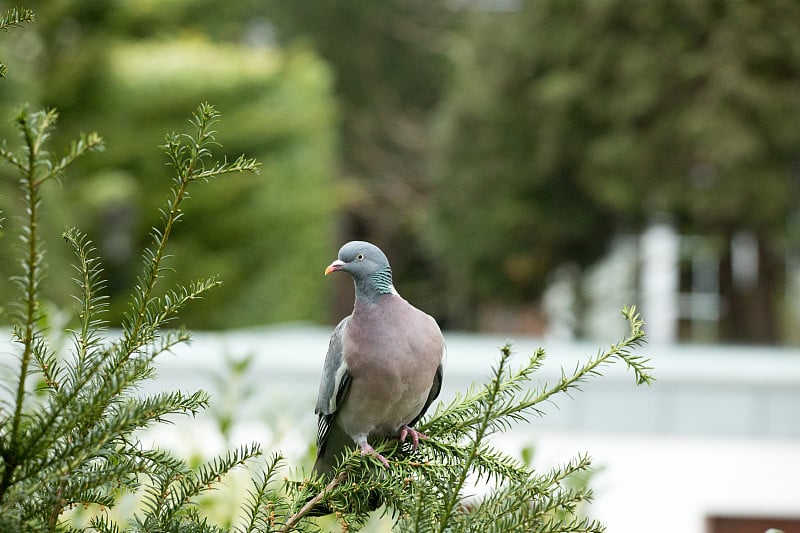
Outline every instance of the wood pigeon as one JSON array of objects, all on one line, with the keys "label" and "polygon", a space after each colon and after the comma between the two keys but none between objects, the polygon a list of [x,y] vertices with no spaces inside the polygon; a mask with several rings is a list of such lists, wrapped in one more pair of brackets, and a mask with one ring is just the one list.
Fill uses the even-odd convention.
[{"label": "wood pigeon", "polygon": [[318,416],[317,457],[312,471],[329,479],[341,457],[357,445],[362,454],[371,454],[388,468],[388,460],[374,450],[368,441],[373,437],[397,437],[402,442],[410,436],[414,450],[426,436],[412,428],[440,393],[442,378],[442,366],[445,353],[444,339],[435,319],[410,304],[398,294],[393,284],[391,268],[385,254],[376,246],[363,240],[345,243],[339,251],[337,259],[326,268],[325,274],[341,271],[351,274],[355,285],[355,302],[353,312],[339,323],[332,334],[324,365],[315,412]]}]

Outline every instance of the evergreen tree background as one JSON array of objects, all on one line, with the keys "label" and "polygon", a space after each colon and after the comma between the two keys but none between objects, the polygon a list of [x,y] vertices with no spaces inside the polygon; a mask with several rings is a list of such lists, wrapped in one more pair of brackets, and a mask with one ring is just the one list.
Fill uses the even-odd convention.
[{"label": "evergreen tree background", "polygon": [[[720,321],[720,340],[779,342],[793,339],[783,300],[786,266],[798,252],[796,163],[799,12],[793,4],[772,0],[754,4],[655,2],[632,9],[620,0],[591,4],[560,0],[482,1],[245,1],[226,4],[204,0],[70,2],[39,0],[29,6],[40,11],[37,27],[0,42],[0,52],[16,66],[0,97],[11,108],[23,101],[62,110],[59,134],[65,141],[104,118],[114,118],[105,136],[112,151],[76,164],[87,179],[50,192],[64,197],[44,224],[55,237],[67,219],[79,218],[106,260],[112,292],[133,284],[130,254],[145,241],[157,198],[138,194],[133,184],[165,177],[161,168],[145,154],[166,132],[175,130],[198,101],[209,99],[231,120],[248,117],[247,125],[222,134],[228,155],[247,151],[274,166],[271,178],[245,178],[227,191],[199,191],[194,216],[174,242],[232,273],[225,287],[186,315],[192,326],[217,328],[295,320],[324,321],[348,308],[346,283],[330,299],[298,296],[331,293],[317,276],[307,275],[307,291],[287,291],[289,272],[309,272],[326,262],[336,244],[354,237],[380,242],[390,255],[406,295],[453,328],[476,328],[478,315],[501,296],[506,306],[536,306],[552,270],[567,263],[587,267],[603,255],[615,235],[639,231],[655,212],[672,218],[681,232],[708,237],[720,259],[720,295],[727,303]],[[760,275],[754,288],[736,287],[729,267],[731,234],[750,231],[758,240]],[[288,256],[298,261],[266,264],[265,258],[288,242],[298,243]],[[47,298],[62,306],[68,303],[66,286],[52,286]],[[238,217],[219,218],[219,204],[238,204]],[[64,266],[68,257],[54,250],[50,262]],[[246,287],[254,286],[262,299],[248,300]],[[303,239],[271,238],[298,230]],[[0,202],[9,202],[9,190],[1,190]],[[14,133],[0,121],[5,138]]]},{"label": "evergreen tree background", "polygon": [[[76,161],[74,169],[83,179],[59,184],[47,193],[56,196],[53,211],[42,222],[50,239],[58,238],[66,223],[81,225],[97,245],[105,266],[111,295],[123,294],[133,286],[138,266],[136,251],[145,243],[163,200],[159,185],[169,174],[152,150],[168,132],[182,129],[187,116],[199,101],[209,100],[237,126],[220,133],[219,141],[225,147],[220,158],[248,152],[269,165],[263,175],[236,177],[225,186],[199,189],[186,209],[190,223],[178,228],[174,240],[178,269],[193,278],[209,271],[230,273],[224,286],[185,314],[186,323],[201,328],[241,327],[290,320],[326,320],[325,289],[317,266],[327,261],[333,236],[335,133],[336,106],[330,94],[331,71],[308,46],[270,47],[255,18],[252,27],[231,27],[218,23],[227,7],[207,6],[209,17],[189,22],[200,10],[192,2],[41,2],[29,5],[38,13],[37,25],[4,40],[0,54],[16,58],[15,71],[1,98],[11,110],[20,102],[58,108],[62,115],[55,140],[66,142],[78,133],[105,123],[104,138],[109,150],[93,158]],[[45,297],[61,307],[69,305],[68,285],[51,284]],[[0,204],[5,212],[15,216],[12,181],[4,180]],[[52,265],[66,266],[70,257],[55,249],[49,258]],[[113,302],[109,319],[118,324],[124,310]],[[8,297],[11,287],[2,279],[0,296]],[[279,250],[284,260],[278,263],[267,261]],[[13,133],[4,119],[1,126],[6,138]],[[8,250],[2,249],[0,260],[9,261]]]},{"label": "evergreen tree background", "polygon": [[[787,334],[781,331],[785,266],[797,249],[798,161],[800,102],[800,48],[797,44],[800,5],[769,1],[750,4],[711,2],[628,2],[520,1],[518,11],[471,18],[463,31],[466,37],[454,51],[454,78],[437,113],[436,151],[432,157],[434,189],[432,215],[449,277],[468,291],[450,293],[456,309],[474,310],[495,294],[505,301],[535,301],[548,274],[567,258],[584,267],[599,258],[616,232],[638,232],[656,216],[670,215],[680,232],[708,237],[720,256],[720,293],[727,305],[720,320],[721,340],[774,342]],[[759,278],[753,287],[736,287],[731,276],[730,237],[742,230],[752,231],[758,241]],[[477,246],[459,247],[465,239],[480,239]],[[483,224],[494,230],[481,233]],[[509,238],[491,239],[497,233]]]}]

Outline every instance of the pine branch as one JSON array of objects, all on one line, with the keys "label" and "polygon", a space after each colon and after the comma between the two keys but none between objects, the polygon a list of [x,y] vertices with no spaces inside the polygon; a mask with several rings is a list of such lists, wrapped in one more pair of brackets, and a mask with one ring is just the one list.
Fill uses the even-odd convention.
[{"label": "pine branch", "polygon": [[325,487],[303,505],[298,511],[291,515],[284,525],[279,531],[281,533],[287,533],[295,529],[302,519],[306,517],[312,509],[326,498],[338,486],[347,478],[348,470],[343,470],[336,475]]},{"label": "pine branch", "polygon": [[[36,325],[40,317],[38,291],[42,275],[42,256],[37,229],[39,201],[39,191],[36,182],[36,168],[38,164],[41,139],[47,135],[48,115],[37,115],[43,119],[29,121],[25,112],[18,116],[17,121],[26,144],[28,156],[27,164],[21,169],[22,173],[21,185],[26,203],[27,218],[22,229],[22,238],[26,251],[22,264],[23,275],[15,279],[22,292],[21,300],[23,309],[15,324],[15,335],[23,347],[16,389],[15,407],[11,422],[11,428],[8,439],[9,443],[17,442],[24,407],[25,384],[37,334]],[[6,466],[3,477],[0,481],[0,499],[10,483],[17,461],[16,457],[4,457]]]},{"label": "pine branch", "polygon": [[20,172],[25,173],[26,171],[25,163],[15,154],[7,149],[5,145],[0,147],[0,157],[13,166]]},{"label": "pine branch", "polygon": [[643,323],[633,306],[622,311],[631,328],[628,336],[605,351],[601,351],[582,365],[578,365],[569,376],[562,368],[562,377],[556,385],[534,389],[520,398],[516,395],[544,361],[545,353],[540,349],[515,373],[508,373],[505,366],[511,354],[509,345],[503,346],[499,372],[495,371],[489,386],[479,390],[474,388],[466,397],[458,397],[448,406],[437,410],[430,420],[420,425],[420,430],[429,433],[444,432],[458,436],[466,428],[471,428],[480,423],[486,415],[488,406],[493,409],[487,420],[487,430],[506,429],[516,422],[528,422],[530,415],[542,415],[543,411],[540,405],[551,400],[556,394],[579,390],[581,385],[589,376],[599,376],[599,369],[620,359],[633,370],[638,384],[650,384],[654,379],[646,357],[631,354],[631,350],[642,345],[644,341]]},{"label": "pine branch", "polygon": [[[97,473],[106,472],[107,468],[99,469],[97,461],[104,465],[125,463],[129,473],[145,473],[147,464],[164,465],[164,459],[154,462],[160,456],[143,454],[135,449],[131,452],[123,437],[154,422],[164,421],[164,417],[171,414],[194,414],[207,405],[208,397],[201,391],[188,396],[179,392],[169,392],[142,399],[131,399],[115,406],[108,412],[104,412],[101,417],[92,413],[84,413],[85,418],[77,418],[77,426],[65,428],[66,436],[48,443],[48,454],[37,459],[34,455],[29,456],[26,464],[20,467],[16,482],[27,481],[26,493],[17,495],[31,498],[35,493],[54,494],[53,490],[46,489],[65,479],[69,481],[66,487],[70,487],[74,476],[86,478],[81,472],[86,468]],[[45,500],[42,505],[49,505],[62,509],[73,492],[66,492],[64,496],[54,499]],[[113,479],[106,479],[106,483],[120,483],[121,477],[116,475]],[[86,486],[81,490],[88,490],[92,486]],[[83,408],[88,409],[88,405],[84,403]]]},{"label": "pine branch", "polygon": [[503,389],[502,380],[506,371],[505,369],[511,354],[510,346],[506,345],[501,350],[501,357],[488,386],[486,388],[486,395],[484,400],[485,408],[483,415],[475,427],[467,458],[460,468],[459,472],[451,479],[450,488],[450,494],[446,497],[438,531],[442,533],[446,530],[449,524],[450,518],[461,498],[463,489],[475,461],[484,438],[489,430],[493,407]]},{"label": "pine branch", "polygon": [[286,513],[288,508],[286,502],[279,497],[272,486],[278,470],[284,459],[278,454],[274,454],[268,462],[266,469],[259,478],[253,480],[253,488],[248,490],[249,500],[243,505],[243,518],[244,524],[240,527],[235,528],[236,533],[258,533],[274,530],[277,524],[277,516]]},{"label": "pine branch", "polygon": [[72,141],[66,153],[58,162],[54,164],[49,174],[45,179],[49,179],[59,175],[75,160],[85,154],[91,151],[104,151],[104,144],[102,139],[95,131],[88,134],[81,133],[77,140]]},{"label": "pine branch", "polygon": [[32,10],[24,8],[15,7],[7,10],[4,14],[0,15],[0,31],[8,31],[12,29],[34,21],[35,15]]},{"label": "pine branch", "polygon": [[[152,341],[159,314],[155,309],[160,303],[153,295],[155,287],[161,274],[164,270],[165,249],[173,228],[182,216],[181,203],[188,198],[188,185],[199,179],[207,179],[231,172],[257,172],[260,166],[255,160],[241,156],[232,164],[214,162],[209,170],[205,169],[206,162],[212,155],[210,148],[216,145],[215,132],[211,128],[219,119],[219,114],[210,104],[201,104],[190,122],[195,128],[194,134],[169,134],[162,148],[175,172],[174,185],[166,209],[161,211],[162,216],[161,227],[153,230],[151,246],[145,250],[144,267],[138,278],[137,286],[133,296],[132,305],[123,322],[124,337],[117,350],[120,354],[132,354],[142,346]],[[209,281],[204,286],[196,285],[189,299],[196,297],[219,281]],[[176,311],[181,306],[173,306],[172,311]]]},{"label": "pine branch", "polygon": [[146,510],[145,517],[135,519],[137,524],[145,531],[162,530],[171,530],[174,519],[184,517],[184,513],[188,512],[186,506],[190,501],[203,493],[213,489],[215,484],[220,481],[221,477],[237,466],[241,466],[251,459],[261,454],[260,446],[256,444],[244,446],[217,458],[201,466],[196,472],[182,471],[175,472],[171,475],[161,475],[149,490],[143,499]]},{"label": "pine branch", "polygon": [[[5,31],[9,31],[17,27],[24,26],[25,24],[34,22],[35,16],[34,11],[24,8],[13,7],[15,8],[8,9],[3,15],[0,15],[0,30]],[[8,72],[8,68],[4,63],[0,62],[0,78],[5,78]]]},{"label": "pine branch", "polygon": [[[84,380],[91,377],[101,365],[103,337],[108,325],[103,316],[108,311],[108,297],[101,294],[105,287],[99,260],[96,256],[96,249],[84,234],[75,228],[70,228],[62,235],[73,247],[78,264],[73,265],[79,276],[73,279],[79,290],[79,295],[73,297],[79,305],[78,316],[80,323],[80,331],[71,331],[73,340],[76,363],[73,368],[84,371]],[[73,389],[80,389],[81,377],[73,374],[71,382]]]},{"label": "pine branch", "polygon": [[[39,292],[43,277],[44,255],[38,229],[39,210],[41,202],[40,189],[42,183],[54,175],[52,162],[43,147],[57,118],[55,111],[30,113],[24,108],[16,117],[15,122],[23,140],[23,157],[14,156],[4,148],[0,155],[17,168],[21,176],[20,183],[26,208],[26,215],[21,231],[21,238],[24,248],[24,255],[20,265],[23,273],[12,278],[21,291],[21,305],[14,319],[14,336],[22,346],[16,385],[14,408],[10,423],[10,429],[4,439],[7,444],[2,446],[4,469],[0,478],[0,500],[8,489],[20,460],[16,447],[20,444],[20,437],[26,401],[26,383],[32,360],[44,376],[46,386],[55,389],[62,373],[52,349],[48,347],[38,327],[41,316]],[[100,147],[99,138],[93,138],[91,145],[82,147],[75,157]],[[18,14],[13,17],[25,18],[24,14]]]},{"label": "pine branch", "polygon": [[[154,290],[167,258],[165,251],[171,230],[181,217],[180,203],[188,197],[188,183],[231,172],[257,170],[257,163],[242,156],[232,163],[207,161],[215,135],[209,126],[219,117],[211,106],[203,105],[192,122],[198,128],[194,135],[177,136],[174,155],[187,154],[176,171],[176,183],[162,216],[162,227],[153,230],[153,242],[144,255],[144,265],[120,340],[107,342],[105,314],[108,304],[102,272],[93,244],[77,228],[66,229],[64,236],[76,255],[75,276],[78,326],[70,331],[73,353],[60,357],[47,343],[37,325],[42,315],[38,297],[43,267],[43,249],[37,229],[41,184],[61,174],[79,156],[103,147],[97,134],[83,135],[56,161],[44,149],[58,115],[53,111],[30,113],[23,109],[15,120],[24,142],[18,154],[2,146],[0,157],[19,171],[27,215],[22,234],[24,249],[21,274],[14,278],[22,293],[13,335],[22,346],[14,411],[0,428],[0,529],[61,530],[62,512],[75,505],[113,505],[119,490],[136,491],[144,478],[154,482],[148,493],[153,513],[142,516],[142,524],[161,524],[164,530],[199,531],[206,533],[222,530],[208,523],[191,504],[191,500],[213,488],[224,473],[261,453],[258,446],[243,447],[218,458],[195,471],[166,453],[141,449],[135,433],[151,424],[167,422],[175,414],[193,415],[208,406],[208,395],[201,391],[190,394],[170,392],[143,397],[134,396],[131,390],[154,375],[153,359],[190,339],[185,329],[164,330],[186,305],[220,283],[216,276],[172,288],[157,296]],[[26,404],[25,380],[33,372],[41,373],[44,381],[39,400]],[[113,521],[100,515],[90,522],[97,531],[119,531]],[[275,492],[264,487],[257,501],[276,497]]]},{"label": "pine branch", "polygon": [[562,484],[572,476],[591,467],[588,456],[581,456],[575,460],[544,475],[528,473],[528,479],[502,485],[488,496],[469,508],[467,519],[471,530],[502,531],[520,530],[533,531],[540,529],[544,531],[585,531],[583,529],[564,526],[564,529],[548,529],[542,525],[549,523],[551,516],[558,515],[565,519],[574,520],[577,503],[591,500],[591,490],[584,486],[572,489],[565,488]]}]

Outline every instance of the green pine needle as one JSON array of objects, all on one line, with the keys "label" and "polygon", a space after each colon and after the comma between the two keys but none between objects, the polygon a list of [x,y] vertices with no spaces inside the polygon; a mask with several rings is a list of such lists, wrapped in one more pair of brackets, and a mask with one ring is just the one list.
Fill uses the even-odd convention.
[{"label": "green pine needle", "polygon": [[[47,148],[58,115],[54,110],[34,112],[23,109],[14,120],[23,141],[17,152],[2,146],[0,157],[18,172],[27,217],[20,233],[21,248],[20,273],[14,278],[21,294],[12,332],[20,347],[16,380],[3,385],[14,391],[14,401],[0,406],[0,531],[65,531],[64,514],[74,506],[112,507],[121,492],[143,491],[144,513],[121,525],[102,512],[88,522],[94,531],[222,531],[200,514],[192,501],[216,486],[223,475],[261,455],[259,445],[243,446],[194,469],[163,451],[141,449],[138,431],[181,415],[193,416],[208,406],[209,396],[203,391],[188,393],[175,391],[146,396],[136,394],[141,382],[153,378],[155,358],[190,339],[184,328],[168,329],[186,306],[221,283],[215,276],[155,292],[169,257],[166,250],[172,228],[181,218],[180,204],[188,198],[188,188],[196,182],[232,172],[258,170],[257,162],[241,157],[232,163],[213,161],[212,149],[216,147],[211,126],[219,117],[212,107],[203,103],[193,117],[194,133],[174,137],[176,184],[162,213],[161,226],[153,229],[153,242],[143,255],[143,264],[120,338],[110,341],[105,315],[109,304],[103,272],[94,244],[79,230],[68,227],[63,236],[75,253],[74,274],[77,327],[70,328],[71,344],[65,353],[58,352],[39,328],[43,314],[39,296],[44,268],[44,244],[37,230],[42,203],[41,184],[64,174],[75,160],[104,146],[96,134],[82,135],[69,145],[63,157],[53,158]],[[28,388],[31,375],[41,376],[35,402]],[[258,503],[274,499],[266,487],[257,496]],[[260,516],[254,510],[253,523],[260,523]]]}]

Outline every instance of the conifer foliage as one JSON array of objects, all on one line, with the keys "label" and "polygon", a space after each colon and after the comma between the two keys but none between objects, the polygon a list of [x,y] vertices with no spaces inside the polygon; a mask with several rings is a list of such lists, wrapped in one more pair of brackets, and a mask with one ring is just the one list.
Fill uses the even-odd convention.
[{"label": "conifer foliage", "polygon": [[214,277],[163,290],[157,284],[166,267],[166,248],[172,229],[181,217],[181,207],[194,183],[234,172],[257,172],[258,162],[242,157],[232,162],[213,161],[214,125],[220,116],[211,105],[204,104],[193,114],[192,133],[168,136],[162,148],[174,170],[174,182],[158,228],[153,228],[151,245],[143,252],[143,264],[119,337],[110,341],[103,316],[108,303],[103,294],[104,284],[101,268],[91,241],[75,227],[66,230],[63,237],[75,252],[74,277],[78,324],[71,332],[71,345],[67,353],[58,353],[47,340],[40,291],[44,276],[44,247],[37,229],[42,203],[42,185],[61,176],[76,158],[103,148],[102,139],[95,133],[83,135],[71,144],[62,158],[54,157],[46,147],[58,115],[54,110],[36,111],[22,110],[14,120],[23,140],[18,150],[0,147],[0,157],[18,172],[25,215],[19,233],[20,273],[13,278],[19,289],[19,300],[10,316],[13,340],[18,348],[10,365],[17,368],[11,378],[2,382],[7,394],[0,395],[0,531],[68,531],[63,513],[76,505],[113,506],[120,491],[142,491],[143,511],[122,527],[100,512],[90,524],[95,531],[172,531],[213,531],[190,503],[192,498],[210,489],[223,474],[261,453],[257,445],[244,446],[195,469],[163,451],[144,449],[136,437],[136,432],[175,414],[194,415],[208,404],[207,393],[175,391],[145,396],[135,393],[136,386],[154,375],[153,359],[190,338],[184,329],[165,329],[185,305],[220,283]]},{"label": "conifer foliage", "polygon": [[[546,357],[541,349],[520,366],[513,364],[511,345],[505,345],[486,383],[477,383],[446,405],[440,404],[419,429],[429,436],[416,451],[389,439],[376,448],[391,460],[389,469],[356,452],[346,457],[331,481],[305,477],[296,482],[280,479],[286,465],[280,454],[256,462],[262,451],[257,444],[241,446],[196,468],[166,452],[145,447],[137,438],[138,432],[178,415],[193,416],[209,404],[205,391],[141,394],[136,388],[154,375],[155,358],[190,339],[188,331],[172,325],[182,309],[220,283],[216,276],[173,287],[162,287],[169,261],[167,245],[191,189],[201,182],[235,172],[257,172],[260,164],[243,156],[231,162],[214,159],[216,109],[203,103],[193,115],[189,133],[168,135],[162,148],[175,177],[144,258],[119,334],[109,332],[104,316],[107,309],[102,268],[91,240],[77,228],[67,228],[63,237],[75,256],[73,272],[76,324],[70,331],[70,344],[63,350],[49,342],[40,291],[44,278],[45,247],[37,227],[45,205],[42,186],[62,176],[75,159],[104,148],[102,139],[94,133],[79,136],[59,158],[48,151],[48,140],[58,117],[54,110],[21,110],[14,120],[21,137],[20,148],[0,147],[0,158],[18,174],[24,214],[19,229],[18,299],[7,318],[13,325],[14,354],[0,354],[0,531],[187,532],[219,532],[256,533],[323,530],[327,522],[312,516],[314,507],[325,506],[344,530],[356,530],[366,522],[377,498],[395,518],[394,530],[402,532],[521,531],[558,532],[602,532],[602,524],[579,516],[578,506],[591,498],[591,490],[570,481],[591,466],[585,455],[549,471],[539,472],[492,446],[491,436],[543,413],[543,406],[560,393],[569,393],[608,364],[621,361],[631,369],[638,385],[652,382],[648,361],[632,351],[644,342],[643,324],[633,307],[622,310],[631,327],[628,335],[550,384],[536,384],[534,377]],[[210,522],[196,502],[199,496],[217,487],[225,474],[243,464],[252,470],[252,484],[242,508],[231,510],[232,530]],[[120,520],[109,513],[123,493],[136,493],[139,503],[132,516]],[[86,525],[77,525],[67,512],[78,505],[98,510]],[[24,17],[10,11],[0,22],[7,27],[19,25]]]},{"label": "conifer foliage", "polygon": [[[35,14],[32,10],[23,8],[13,8],[0,15],[0,31],[8,30],[33,22],[35,18]],[[0,78],[5,78],[8,73],[8,68],[4,63],[0,62]]]}]

